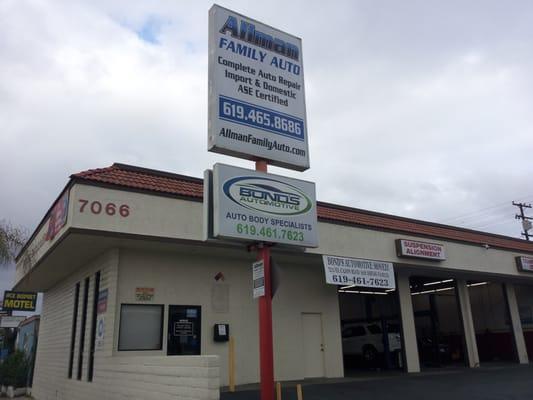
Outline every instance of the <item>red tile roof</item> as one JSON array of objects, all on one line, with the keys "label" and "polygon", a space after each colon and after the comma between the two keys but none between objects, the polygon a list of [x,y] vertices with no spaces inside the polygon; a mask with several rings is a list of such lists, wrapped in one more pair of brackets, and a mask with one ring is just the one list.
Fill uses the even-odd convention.
[{"label": "red tile roof", "polygon": [[111,166],[106,168],[93,169],[74,174],[70,178],[79,179],[137,189],[193,198],[202,199],[203,195],[203,180],[195,178],[153,170],[115,163]]},{"label": "red tile roof", "polygon": [[[533,243],[520,239],[423,221],[342,206],[321,202],[317,202],[318,219],[322,221],[352,225],[373,229],[403,233],[411,235],[465,242],[482,245],[487,244],[491,246],[518,251],[533,252]],[[89,170],[71,175],[72,180],[96,184],[117,186],[136,190],[154,192],[162,194],[193,199],[199,201],[203,198],[203,180],[196,178],[165,172],[116,163],[109,167]]]}]

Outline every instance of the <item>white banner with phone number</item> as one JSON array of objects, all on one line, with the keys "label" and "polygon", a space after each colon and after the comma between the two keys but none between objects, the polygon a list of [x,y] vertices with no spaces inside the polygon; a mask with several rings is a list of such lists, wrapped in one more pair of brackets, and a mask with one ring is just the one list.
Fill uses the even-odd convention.
[{"label": "white banner with phone number", "polygon": [[325,255],[323,255],[326,283],[331,284],[345,286],[352,286],[388,289],[396,289],[393,264],[389,262]]}]

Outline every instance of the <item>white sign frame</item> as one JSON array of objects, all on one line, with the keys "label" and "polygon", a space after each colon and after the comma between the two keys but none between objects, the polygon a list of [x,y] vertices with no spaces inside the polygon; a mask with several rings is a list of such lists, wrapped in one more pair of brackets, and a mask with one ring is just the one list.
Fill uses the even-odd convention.
[{"label": "white sign frame", "polygon": [[314,183],[262,172],[216,163],[213,168],[213,237],[218,238],[262,242],[278,243],[303,247],[318,247],[316,195]]},{"label": "white sign frame", "polygon": [[209,17],[208,150],[215,152],[252,160],[264,159],[275,165],[303,172],[310,167],[309,158],[302,45],[300,38],[254,20],[231,10],[213,4],[209,12]]},{"label": "white sign frame", "polygon": [[341,286],[387,289],[395,289],[396,286],[393,263],[389,262],[380,261],[330,255],[323,255],[323,260],[326,283]]}]

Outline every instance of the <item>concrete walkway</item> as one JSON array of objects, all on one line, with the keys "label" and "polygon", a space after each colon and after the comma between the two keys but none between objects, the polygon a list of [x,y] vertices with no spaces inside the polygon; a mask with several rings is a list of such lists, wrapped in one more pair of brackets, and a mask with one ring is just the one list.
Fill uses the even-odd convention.
[{"label": "concrete walkway", "polygon": [[[304,400],[336,400],[347,399],[370,400],[503,400],[528,400],[533,398],[533,366],[508,365],[485,367],[474,369],[460,369],[424,372],[417,374],[404,374],[380,375],[330,380],[326,379],[302,382]],[[260,400],[258,389],[256,385],[234,393],[226,392],[221,392],[221,400]],[[284,389],[282,395],[282,400],[296,400],[295,382],[283,383]]]}]

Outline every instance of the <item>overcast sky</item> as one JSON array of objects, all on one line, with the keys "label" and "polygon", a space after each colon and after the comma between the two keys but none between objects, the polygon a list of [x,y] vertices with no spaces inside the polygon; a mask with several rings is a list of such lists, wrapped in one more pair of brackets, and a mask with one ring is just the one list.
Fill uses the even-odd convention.
[{"label": "overcast sky", "polygon": [[[533,2],[529,1],[312,1],[272,1],[265,2],[223,1],[219,4],[303,38],[303,47],[311,168],[305,174],[272,167],[271,171],[315,181],[319,200],[425,220],[446,223],[518,237],[522,226],[514,218],[513,200],[533,202]],[[70,174],[119,162],[201,177],[203,170],[220,161],[253,168],[252,163],[207,152],[207,24],[210,1],[44,1],[0,0],[0,218],[33,230],[65,184]],[[0,277],[4,285],[12,278],[3,270]]]}]

